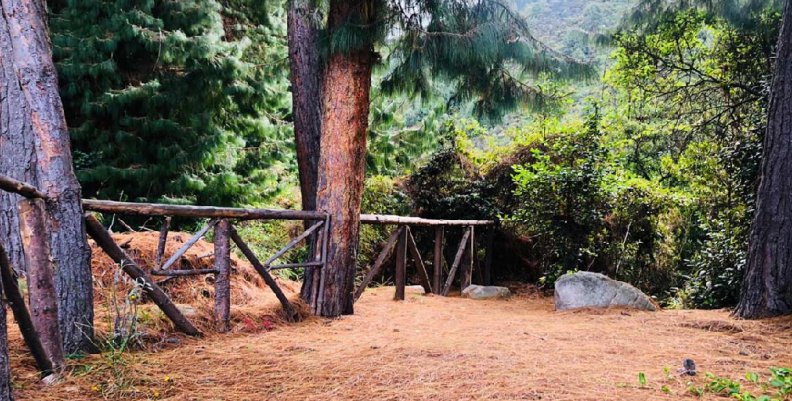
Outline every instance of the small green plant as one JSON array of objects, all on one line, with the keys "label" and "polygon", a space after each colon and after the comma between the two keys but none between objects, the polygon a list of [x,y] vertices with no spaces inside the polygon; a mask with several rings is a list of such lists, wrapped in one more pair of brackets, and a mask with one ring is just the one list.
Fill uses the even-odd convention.
[{"label": "small green plant", "polygon": [[641,372],[638,373],[638,377],[639,387],[641,388],[645,388],[647,384],[647,381],[645,373]]}]

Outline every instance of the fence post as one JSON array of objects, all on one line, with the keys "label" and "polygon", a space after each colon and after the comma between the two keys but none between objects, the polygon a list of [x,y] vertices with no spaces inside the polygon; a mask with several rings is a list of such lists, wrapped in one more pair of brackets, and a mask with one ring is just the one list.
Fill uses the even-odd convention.
[{"label": "fence post", "polygon": [[435,228],[433,268],[433,283],[432,287],[435,294],[442,294],[442,287],[443,252],[444,226],[439,226]]},{"label": "fence post", "polygon": [[230,255],[229,232],[230,225],[227,219],[221,219],[214,228],[214,266],[217,271],[214,285],[215,289],[215,305],[214,309],[215,327],[217,331],[223,333],[230,330]]},{"label": "fence post", "polygon": [[395,282],[396,290],[394,300],[405,300],[406,272],[406,263],[407,241],[408,229],[403,226],[400,233],[396,249]]}]

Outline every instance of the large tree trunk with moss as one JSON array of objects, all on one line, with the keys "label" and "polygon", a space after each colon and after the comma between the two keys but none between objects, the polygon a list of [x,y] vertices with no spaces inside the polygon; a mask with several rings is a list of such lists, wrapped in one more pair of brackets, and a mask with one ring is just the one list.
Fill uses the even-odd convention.
[{"label": "large tree trunk with moss", "polygon": [[774,78],[772,83],[767,132],[764,142],[761,180],[757,194],[757,204],[749,242],[747,269],[742,288],[741,299],[734,313],[741,318],[760,318],[792,313],[792,196],[792,111],[792,27],[792,1],[785,4],[782,27],[780,33]]},{"label": "large tree trunk with moss", "polygon": [[[45,2],[31,0],[0,0],[1,11],[0,18],[0,155],[0,173],[31,184],[50,197],[47,206],[49,216],[48,227],[52,254],[57,266],[55,281],[58,297],[58,318],[66,352],[70,353],[92,349],[93,325],[93,294],[90,264],[90,249],[87,243],[82,217],[81,191],[73,171],[68,131],[58,90],[56,71],[53,63],[46,21]],[[16,204],[21,198],[17,195],[0,192],[0,239],[7,248],[14,268],[25,271]]]},{"label": "large tree trunk with moss", "polygon": [[[294,130],[303,210],[316,210],[316,195],[321,133],[322,70],[322,61],[320,56],[318,11],[309,0],[290,0],[287,14],[291,88],[293,103]],[[301,294],[304,299],[310,299],[314,280],[318,279],[318,269],[308,267],[303,283]],[[313,241],[310,246],[313,250]]]},{"label": "large tree trunk with moss", "polygon": [[[330,55],[324,78],[322,126],[323,132],[321,144],[317,198],[317,209],[327,212],[331,216],[332,222],[329,239],[322,294],[317,301],[320,306],[318,313],[324,316],[334,316],[353,313],[353,290],[360,222],[359,218],[361,199],[363,189],[373,53],[371,47],[337,52]],[[352,13],[362,13],[366,1],[348,1],[333,0],[330,4],[328,21],[331,34],[343,24],[351,20]]]}]

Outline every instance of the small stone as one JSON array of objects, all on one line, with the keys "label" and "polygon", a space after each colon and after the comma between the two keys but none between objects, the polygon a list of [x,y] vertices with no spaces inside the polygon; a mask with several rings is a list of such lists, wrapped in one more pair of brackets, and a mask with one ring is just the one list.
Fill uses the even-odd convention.
[{"label": "small stone", "polygon": [[478,300],[509,298],[511,294],[507,287],[490,286],[470,285],[462,291],[462,297]]}]

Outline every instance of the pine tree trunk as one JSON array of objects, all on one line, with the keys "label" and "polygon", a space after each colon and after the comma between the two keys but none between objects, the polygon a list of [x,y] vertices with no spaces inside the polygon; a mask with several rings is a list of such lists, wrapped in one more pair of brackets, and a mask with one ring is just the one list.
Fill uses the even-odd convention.
[{"label": "pine tree trunk", "polygon": [[772,85],[766,136],[764,140],[761,180],[757,195],[757,204],[749,242],[747,269],[742,286],[741,299],[734,314],[744,318],[760,318],[792,313],[792,196],[792,111],[792,27],[792,2],[786,2],[778,44],[778,52]]},{"label": "pine tree trunk", "polygon": [[[51,219],[48,224],[52,254],[57,264],[55,283],[58,294],[59,322],[66,353],[92,350],[93,324],[93,301],[90,253],[82,218],[81,191],[73,171],[68,132],[59,95],[56,72],[52,59],[44,2],[31,0],[0,0],[1,11],[0,18],[0,155],[0,173],[31,184],[52,198],[47,205]],[[1,192],[0,197],[0,240],[7,246],[13,267],[21,271],[25,271],[16,208],[19,196]]]},{"label": "pine tree trunk", "polygon": [[[293,105],[294,130],[303,210],[316,210],[316,195],[321,133],[322,65],[320,54],[318,22],[314,21],[314,16],[317,11],[310,0],[290,0],[287,15],[291,86]],[[313,281],[318,277],[318,269],[307,268],[301,293],[303,299],[310,300]],[[310,223],[306,222],[306,230]]]},{"label": "pine tree trunk", "polygon": [[6,310],[4,298],[2,280],[0,277],[0,401],[13,401],[11,386],[11,381],[10,362],[8,354],[7,327]]},{"label": "pine tree trunk", "polygon": [[[372,48],[332,53],[327,65],[324,79],[322,135],[317,196],[317,209],[327,212],[331,216],[332,222],[327,252],[327,260],[322,297],[318,301],[322,306],[319,313],[324,316],[334,316],[353,313],[353,290],[360,222],[359,218],[361,199],[364,183],[365,162],[373,54]],[[330,4],[328,19],[331,32],[349,19],[350,14],[357,11],[354,7],[361,7],[360,2],[333,0]]]}]

